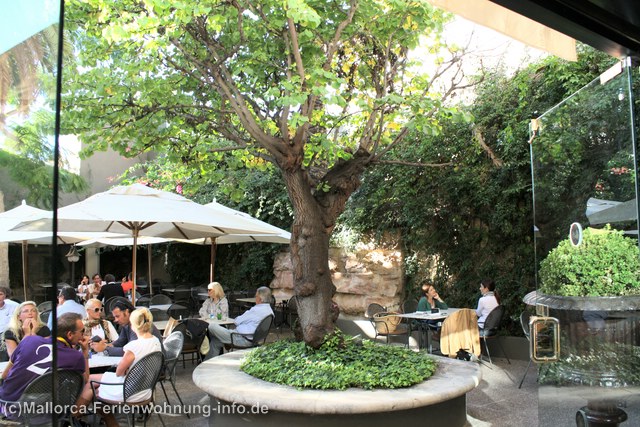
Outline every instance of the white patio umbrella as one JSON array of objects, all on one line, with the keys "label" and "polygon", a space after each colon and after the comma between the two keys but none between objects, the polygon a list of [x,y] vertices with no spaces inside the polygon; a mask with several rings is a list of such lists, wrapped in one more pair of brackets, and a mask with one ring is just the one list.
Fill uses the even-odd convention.
[{"label": "white patio umbrella", "polygon": [[[141,184],[115,187],[105,192],[96,194],[83,201],[58,209],[58,231],[107,232],[132,235],[133,239],[133,251],[132,268],[134,284],[132,296],[135,300],[136,268],[136,250],[138,236],[191,239],[220,236],[227,234],[274,234],[273,230],[250,221],[239,216],[219,212],[212,214],[210,209],[179,195],[147,187]],[[52,229],[51,218],[45,218],[22,223],[15,230],[45,231]]]},{"label": "white patio umbrella", "polygon": [[[215,202],[205,205],[205,206],[213,210],[216,214],[220,212],[224,214],[229,214],[239,216],[250,221],[258,226],[266,228],[277,234],[228,234],[216,237],[209,237],[189,240],[183,239],[149,238],[138,238],[138,244],[155,244],[175,241],[174,242],[204,245],[211,245],[210,277],[210,281],[213,281],[213,273],[215,262],[216,246],[220,244],[229,244],[255,242],[261,242],[283,244],[289,244],[291,236],[289,232],[269,224],[243,212],[235,210]],[[129,237],[123,238],[115,238],[107,237],[84,241],[78,244],[79,246],[92,247],[119,246],[133,246],[133,238]],[[149,272],[149,281],[151,281]],[[150,266],[150,260],[148,264]]]},{"label": "white patio umbrella", "polygon": [[214,272],[216,251],[219,244],[230,244],[250,242],[263,242],[283,244],[290,244],[291,234],[284,230],[253,217],[248,214],[228,207],[218,203],[214,201],[205,205],[207,208],[211,209],[215,212],[225,213],[250,220],[271,230],[273,234],[232,234],[216,237],[212,237],[187,241],[187,243],[198,244],[211,244],[210,267],[210,281],[212,282],[214,278]]},{"label": "white patio umbrella", "polygon": [[[52,212],[33,207],[29,205],[23,200],[19,206],[10,210],[0,213],[0,243],[21,243],[22,249],[23,289],[25,299],[27,298],[28,274],[28,244],[46,244],[48,245],[52,243],[52,235],[51,231],[9,231],[14,227],[24,221],[32,220],[42,218],[52,218]],[[57,235],[57,242],[60,244],[74,244],[89,239],[114,236],[120,236],[112,233],[92,233],[62,232]]]}]

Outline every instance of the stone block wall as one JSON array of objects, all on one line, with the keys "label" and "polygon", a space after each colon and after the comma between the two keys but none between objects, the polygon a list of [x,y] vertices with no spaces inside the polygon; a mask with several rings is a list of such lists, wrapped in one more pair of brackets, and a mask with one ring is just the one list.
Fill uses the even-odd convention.
[{"label": "stone block wall", "polygon": [[[339,306],[342,313],[357,315],[362,315],[370,303],[376,302],[392,310],[398,310],[402,302],[404,287],[404,273],[402,267],[402,257],[400,251],[385,249],[364,249],[353,252],[349,252],[341,248],[331,248],[329,252],[329,265],[333,282],[337,289],[334,299]],[[270,285],[276,297],[288,298],[293,296],[293,282],[291,262],[289,252],[283,252],[278,254],[274,262],[274,278]]]}]

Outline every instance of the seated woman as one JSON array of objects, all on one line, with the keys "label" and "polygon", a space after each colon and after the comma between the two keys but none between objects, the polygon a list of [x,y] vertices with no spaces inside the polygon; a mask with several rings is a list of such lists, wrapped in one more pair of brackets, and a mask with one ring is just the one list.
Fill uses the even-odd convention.
[{"label": "seated woman", "polygon": [[83,275],[83,276],[79,285],[77,289],[77,293],[80,294],[84,294],[83,299],[88,299],[89,292],[89,288],[91,280],[88,275]]},{"label": "seated woman", "polygon": [[20,342],[25,337],[31,335],[38,335],[43,337],[47,337],[51,335],[50,329],[41,321],[39,312],[35,302],[31,301],[25,301],[16,308],[9,322],[8,328],[4,333],[0,344],[0,348],[6,348],[9,359]]},{"label": "seated woman", "polygon": [[112,342],[118,338],[118,332],[111,322],[103,318],[103,305],[100,300],[93,298],[87,301],[85,305],[86,312],[86,316],[83,321],[85,328],[85,334],[88,334],[89,338],[99,337],[107,344]]},{"label": "seated woman", "polygon": [[421,297],[418,303],[417,311],[431,311],[431,309],[436,308],[446,310],[448,306],[440,297],[434,286],[430,282],[426,282],[422,285],[422,289],[425,295],[426,296]]},{"label": "seated woman", "polygon": [[478,317],[478,328],[483,329],[485,320],[491,311],[499,305],[500,303],[499,295],[495,289],[495,282],[490,279],[486,279],[481,282],[479,289],[482,295],[478,301],[478,305],[476,309],[476,313]]},{"label": "seated woman", "polygon": [[[132,328],[138,338],[124,345],[124,356],[118,365],[115,372],[107,372],[103,374],[94,374],[90,376],[90,380],[111,383],[120,383],[117,385],[100,385],[96,387],[96,394],[101,398],[114,401],[123,401],[123,388],[122,384],[129,369],[133,366],[143,357],[154,352],[161,351],[160,341],[152,334],[153,318],[149,309],[143,307],[135,310],[131,313],[130,322]],[[86,407],[92,402],[93,390],[89,381],[82,391],[77,403],[79,414],[86,413]],[[153,391],[149,389],[138,393],[128,398],[129,403],[143,401],[151,397]],[[117,421],[112,413],[101,413],[102,417],[106,423],[107,427],[118,426]]]},{"label": "seated woman", "polygon": [[[449,307],[440,297],[433,284],[426,282],[422,285],[422,289],[425,295],[419,299],[417,311],[430,311],[435,308],[445,310]],[[425,321],[419,321],[433,331],[431,335],[433,339],[438,340],[439,338],[439,332],[442,325],[442,320],[423,320]]]},{"label": "seated woman", "polygon": [[228,319],[229,307],[228,301],[220,283],[216,282],[213,282],[208,285],[208,298],[204,301],[203,305],[199,311],[200,318],[209,318],[211,317],[223,319]]}]

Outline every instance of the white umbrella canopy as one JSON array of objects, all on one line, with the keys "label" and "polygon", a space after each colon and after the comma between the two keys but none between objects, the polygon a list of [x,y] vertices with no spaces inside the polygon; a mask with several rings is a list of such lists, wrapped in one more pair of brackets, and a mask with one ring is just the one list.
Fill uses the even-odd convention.
[{"label": "white umbrella canopy", "polygon": [[[0,243],[22,243],[23,290],[25,299],[27,298],[28,270],[28,265],[27,261],[29,244],[52,244],[52,231],[11,231],[15,226],[25,221],[52,217],[52,212],[33,207],[29,205],[23,200],[19,206],[10,210],[0,213]],[[119,236],[111,233],[92,233],[62,232],[57,235],[58,244],[72,244],[86,240],[102,237]]]},{"label": "white umbrella canopy", "polygon": [[[179,195],[155,189],[139,184],[126,186],[118,186],[102,193],[96,194],[83,201],[58,209],[58,230],[62,232],[72,231],[93,232],[109,232],[133,236],[133,253],[132,268],[134,284],[131,297],[135,298],[136,262],[136,249],[138,236],[191,239],[209,237],[215,237],[226,234],[275,234],[273,230],[242,217],[221,212],[213,215],[210,209]],[[46,231],[51,229],[52,218],[43,218],[38,220],[23,223],[14,230]]]}]

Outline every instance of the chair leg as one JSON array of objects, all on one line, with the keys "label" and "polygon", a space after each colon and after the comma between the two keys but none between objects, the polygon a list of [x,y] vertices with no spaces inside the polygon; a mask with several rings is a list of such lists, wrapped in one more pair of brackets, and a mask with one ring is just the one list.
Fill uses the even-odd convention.
[{"label": "chair leg", "polygon": [[[175,393],[179,400],[181,405],[184,409],[185,406],[184,403],[181,398],[178,392],[177,391],[175,384],[173,380],[170,380],[170,382]],[[187,412],[187,418],[191,419],[190,418],[190,416],[189,411],[185,411]],[[163,424],[164,426],[164,423]]]},{"label": "chair leg", "polygon": [[509,359],[507,354],[504,349],[500,341],[500,337],[496,337],[496,341],[497,340],[501,350],[507,360],[509,364],[511,364],[510,359]]},{"label": "chair leg", "polygon": [[519,385],[518,388],[521,389],[522,385],[531,366],[532,360],[533,359],[529,358],[529,361],[526,369],[523,375]]},{"label": "chair leg", "polygon": [[157,382],[161,385],[161,386],[163,393],[168,404],[170,405],[170,401],[169,401],[167,393],[164,386],[164,381],[161,380]]},{"label": "chair leg", "polygon": [[480,338],[483,340],[487,354],[489,361],[490,364],[492,364],[492,362],[489,349],[488,346],[486,338]]}]

